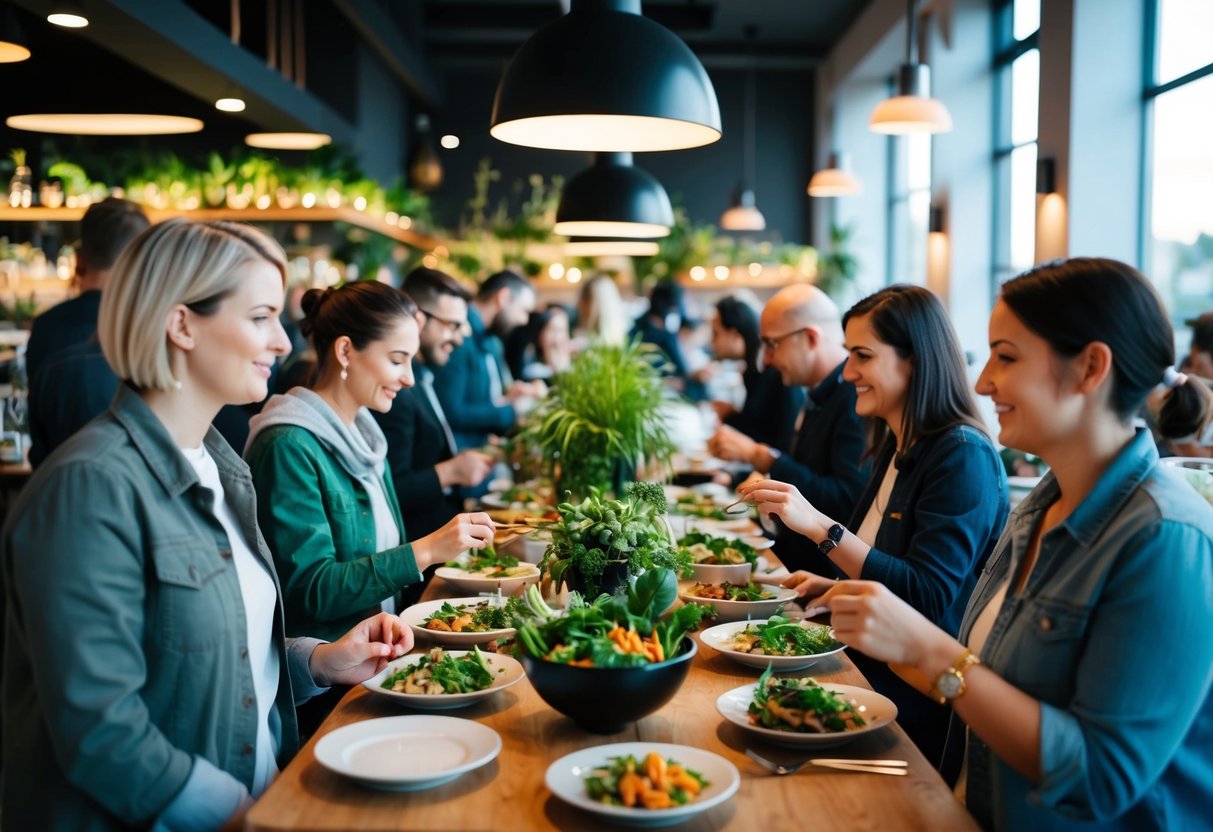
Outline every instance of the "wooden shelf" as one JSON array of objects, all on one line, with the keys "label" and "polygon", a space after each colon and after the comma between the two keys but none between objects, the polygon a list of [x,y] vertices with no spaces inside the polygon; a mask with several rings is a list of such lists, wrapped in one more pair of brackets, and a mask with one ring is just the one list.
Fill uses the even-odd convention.
[{"label": "wooden shelf", "polygon": [[[350,207],[279,208],[257,209],[230,209],[226,208],[185,210],[144,208],[154,222],[177,216],[200,220],[220,220],[246,222],[344,222],[382,235],[422,250],[431,250],[440,243],[438,239],[390,224],[381,218]],[[41,221],[78,221],[83,216],[84,208],[48,208],[44,207],[14,208],[5,206],[0,208],[0,221],[32,222]]]}]

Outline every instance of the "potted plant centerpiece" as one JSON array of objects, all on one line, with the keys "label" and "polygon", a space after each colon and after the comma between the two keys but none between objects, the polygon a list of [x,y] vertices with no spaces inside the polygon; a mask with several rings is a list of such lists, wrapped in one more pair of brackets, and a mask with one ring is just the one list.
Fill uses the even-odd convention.
[{"label": "potted plant centerpiece", "polygon": [[539,568],[551,576],[553,588],[559,588],[562,582],[585,597],[594,597],[600,592],[613,592],[627,582],[627,578],[655,568],[669,569],[681,577],[689,577],[691,556],[688,551],[677,546],[665,517],[667,502],[662,486],[652,483],[633,482],[627,487],[625,499],[611,499],[592,486],[588,496],[577,503],[565,502],[556,507],[561,519],[545,525],[552,538]]},{"label": "potted plant centerpiece", "polygon": [[656,461],[667,462],[674,448],[664,406],[673,395],[662,382],[658,367],[664,358],[654,346],[634,341],[623,346],[593,345],[578,355],[533,411],[519,441],[538,450],[551,472],[558,496],[569,493],[572,499],[580,499],[588,495],[591,487],[621,495],[626,484],[635,479],[638,466]]}]

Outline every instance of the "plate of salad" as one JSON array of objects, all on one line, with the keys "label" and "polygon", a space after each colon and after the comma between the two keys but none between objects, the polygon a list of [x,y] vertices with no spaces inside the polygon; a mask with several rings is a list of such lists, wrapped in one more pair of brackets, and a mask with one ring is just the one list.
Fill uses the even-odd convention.
[{"label": "plate of salad", "polygon": [[728,721],[774,744],[792,747],[837,745],[849,741],[855,737],[887,726],[897,718],[897,707],[891,700],[869,689],[827,682],[819,682],[810,677],[775,677],[769,667],[754,685],[740,686],[721,695],[716,704],[718,712]]},{"label": "plate of salad", "polygon": [[781,615],[773,615],[764,622],[752,621],[729,622],[706,629],[699,634],[701,642],[740,664],[761,669],[771,667],[777,671],[801,670],[821,659],[841,652],[846,647],[835,640],[829,627],[808,622],[792,620]]},{"label": "plate of salad", "polygon": [[483,699],[520,681],[525,674],[518,661],[508,656],[482,652],[475,645],[471,651],[449,651],[437,646],[424,653],[411,654],[391,662],[384,670],[364,682],[363,686],[372,693],[386,697],[400,704],[423,710],[445,710],[463,707]]},{"label": "plate of salad", "polygon": [[482,550],[466,552],[435,571],[436,576],[445,580],[460,592],[476,593],[500,589],[502,593],[513,593],[518,587],[539,581],[540,571],[536,565],[521,561],[517,558],[497,551],[492,545]]},{"label": "plate of salad", "polygon": [[409,607],[399,614],[400,619],[411,627],[416,635],[425,636],[442,645],[468,646],[485,643],[515,635],[512,623],[515,617],[526,612],[520,598],[492,597],[468,597],[438,600],[420,603]]},{"label": "plate of salad", "polygon": [[680,584],[678,597],[689,604],[711,605],[715,607],[718,619],[722,621],[743,621],[749,619],[765,619],[781,610],[785,604],[796,599],[797,593],[793,589],[750,582],[734,584],[727,581],[719,584],[688,582]]},{"label": "plate of salad", "polygon": [[652,827],[676,824],[727,801],[740,787],[740,774],[734,765],[717,754],[690,746],[648,742],[627,742],[588,747],[554,761],[547,770],[545,780],[548,789],[560,800],[612,822],[631,826]]}]

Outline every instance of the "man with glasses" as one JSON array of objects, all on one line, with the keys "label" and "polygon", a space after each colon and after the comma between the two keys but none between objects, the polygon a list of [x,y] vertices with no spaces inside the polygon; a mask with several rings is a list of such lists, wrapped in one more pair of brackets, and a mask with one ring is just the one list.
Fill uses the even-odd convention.
[{"label": "man with glasses", "polygon": [[470,331],[467,321],[470,292],[449,275],[437,270],[419,267],[406,276],[403,287],[420,308],[420,348],[413,361],[415,386],[400,390],[389,413],[371,412],[383,430],[388,444],[387,456],[407,535],[411,540],[430,534],[463,510],[464,489],[474,488],[486,480],[492,470],[493,458],[476,450],[458,450],[448,419],[433,388],[433,368],[446,365],[452,353]]},{"label": "man with glasses", "polygon": [[478,448],[484,446],[492,435],[503,435],[511,430],[529,403],[546,389],[542,382],[513,382],[506,367],[501,337],[526,322],[535,305],[535,292],[529,281],[514,272],[504,271],[493,274],[484,281],[467,311],[471,332],[453,351],[447,363],[434,366],[434,386],[459,448]]},{"label": "man with glasses", "polygon": [[[870,473],[870,464],[864,460],[867,426],[855,411],[856,394],[853,385],[841,381],[842,370],[847,358],[839,311],[833,301],[816,287],[800,284],[781,289],[764,307],[760,321],[764,364],[778,369],[784,384],[808,386],[808,396],[789,449],[778,449],[756,441],[729,426],[721,426],[708,443],[709,452],[721,459],[746,462],[762,475],[795,485],[808,500],[829,516],[850,516]],[[790,570],[809,567],[809,548],[816,546],[800,535],[787,533],[777,536],[775,552]]]}]

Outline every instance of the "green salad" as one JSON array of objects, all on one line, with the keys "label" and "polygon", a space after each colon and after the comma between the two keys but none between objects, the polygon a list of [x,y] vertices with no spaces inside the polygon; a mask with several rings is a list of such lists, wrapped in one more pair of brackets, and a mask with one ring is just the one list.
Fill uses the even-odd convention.
[{"label": "green salad", "polygon": [[692,493],[688,493],[676,499],[674,506],[674,511],[679,514],[717,520],[725,520],[730,519],[728,514],[709,496]]},{"label": "green salad", "polygon": [[530,574],[539,571],[531,564],[524,564],[514,557],[497,553],[491,544],[484,549],[470,552],[468,556],[446,562],[445,566],[454,568],[474,574],[478,577],[493,578],[508,578],[523,574]]},{"label": "green salad", "polygon": [[796,678],[775,678],[769,666],[759,678],[748,712],[751,724],[771,729],[799,733],[837,733],[863,726],[865,721],[854,703],[822,687],[810,677]]},{"label": "green salad", "polygon": [[423,621],[426,629],[444,632],[484,632],[510,628],[512,619],[525,612],[525,606],[520,598],[512,597],[505,600],[504,604],[497,603],[493,600],[488,600],[474,604],[462,604],[454,605],[445,601],[441,607]]},{"label": "green salad", "polygon": [[733,636],[729,646],[736,652],[758,655],[785,656],[809,656],[832,651],[841,646],[833,637],[829,627],[822,625],[802,624],[779,615],[773,615],[765,623],[748,625]]},{"label": "green salad", "polygon": [[682,537],[678,542],[679,547],[688,551],[696,564],[720,565],[748,563],[755,564],[758,556],[758,551],[742,540],[735,538],[726,538],[718,537],[702,532],[692,531]]},{"label": "green salad", "polygon": [[445,653],[442,648],[433,648],[429,653],[421,657],[417,662],[387,676],[381,684],[383,689],[401,693],[431,695],[468,693],[486,689],[493,684],[493,673],[480,649],[474,648],[471,654],[455,657]]},{"label": "green salad", "polygon": [[766,590],[762,585],[751,582],[747,584],[733,584],[727,581],[718,585],[697,583],[691,586],[686,590],[686,594],[699,599],[750,602],[762,601],[775,599],[776,595]]}]

